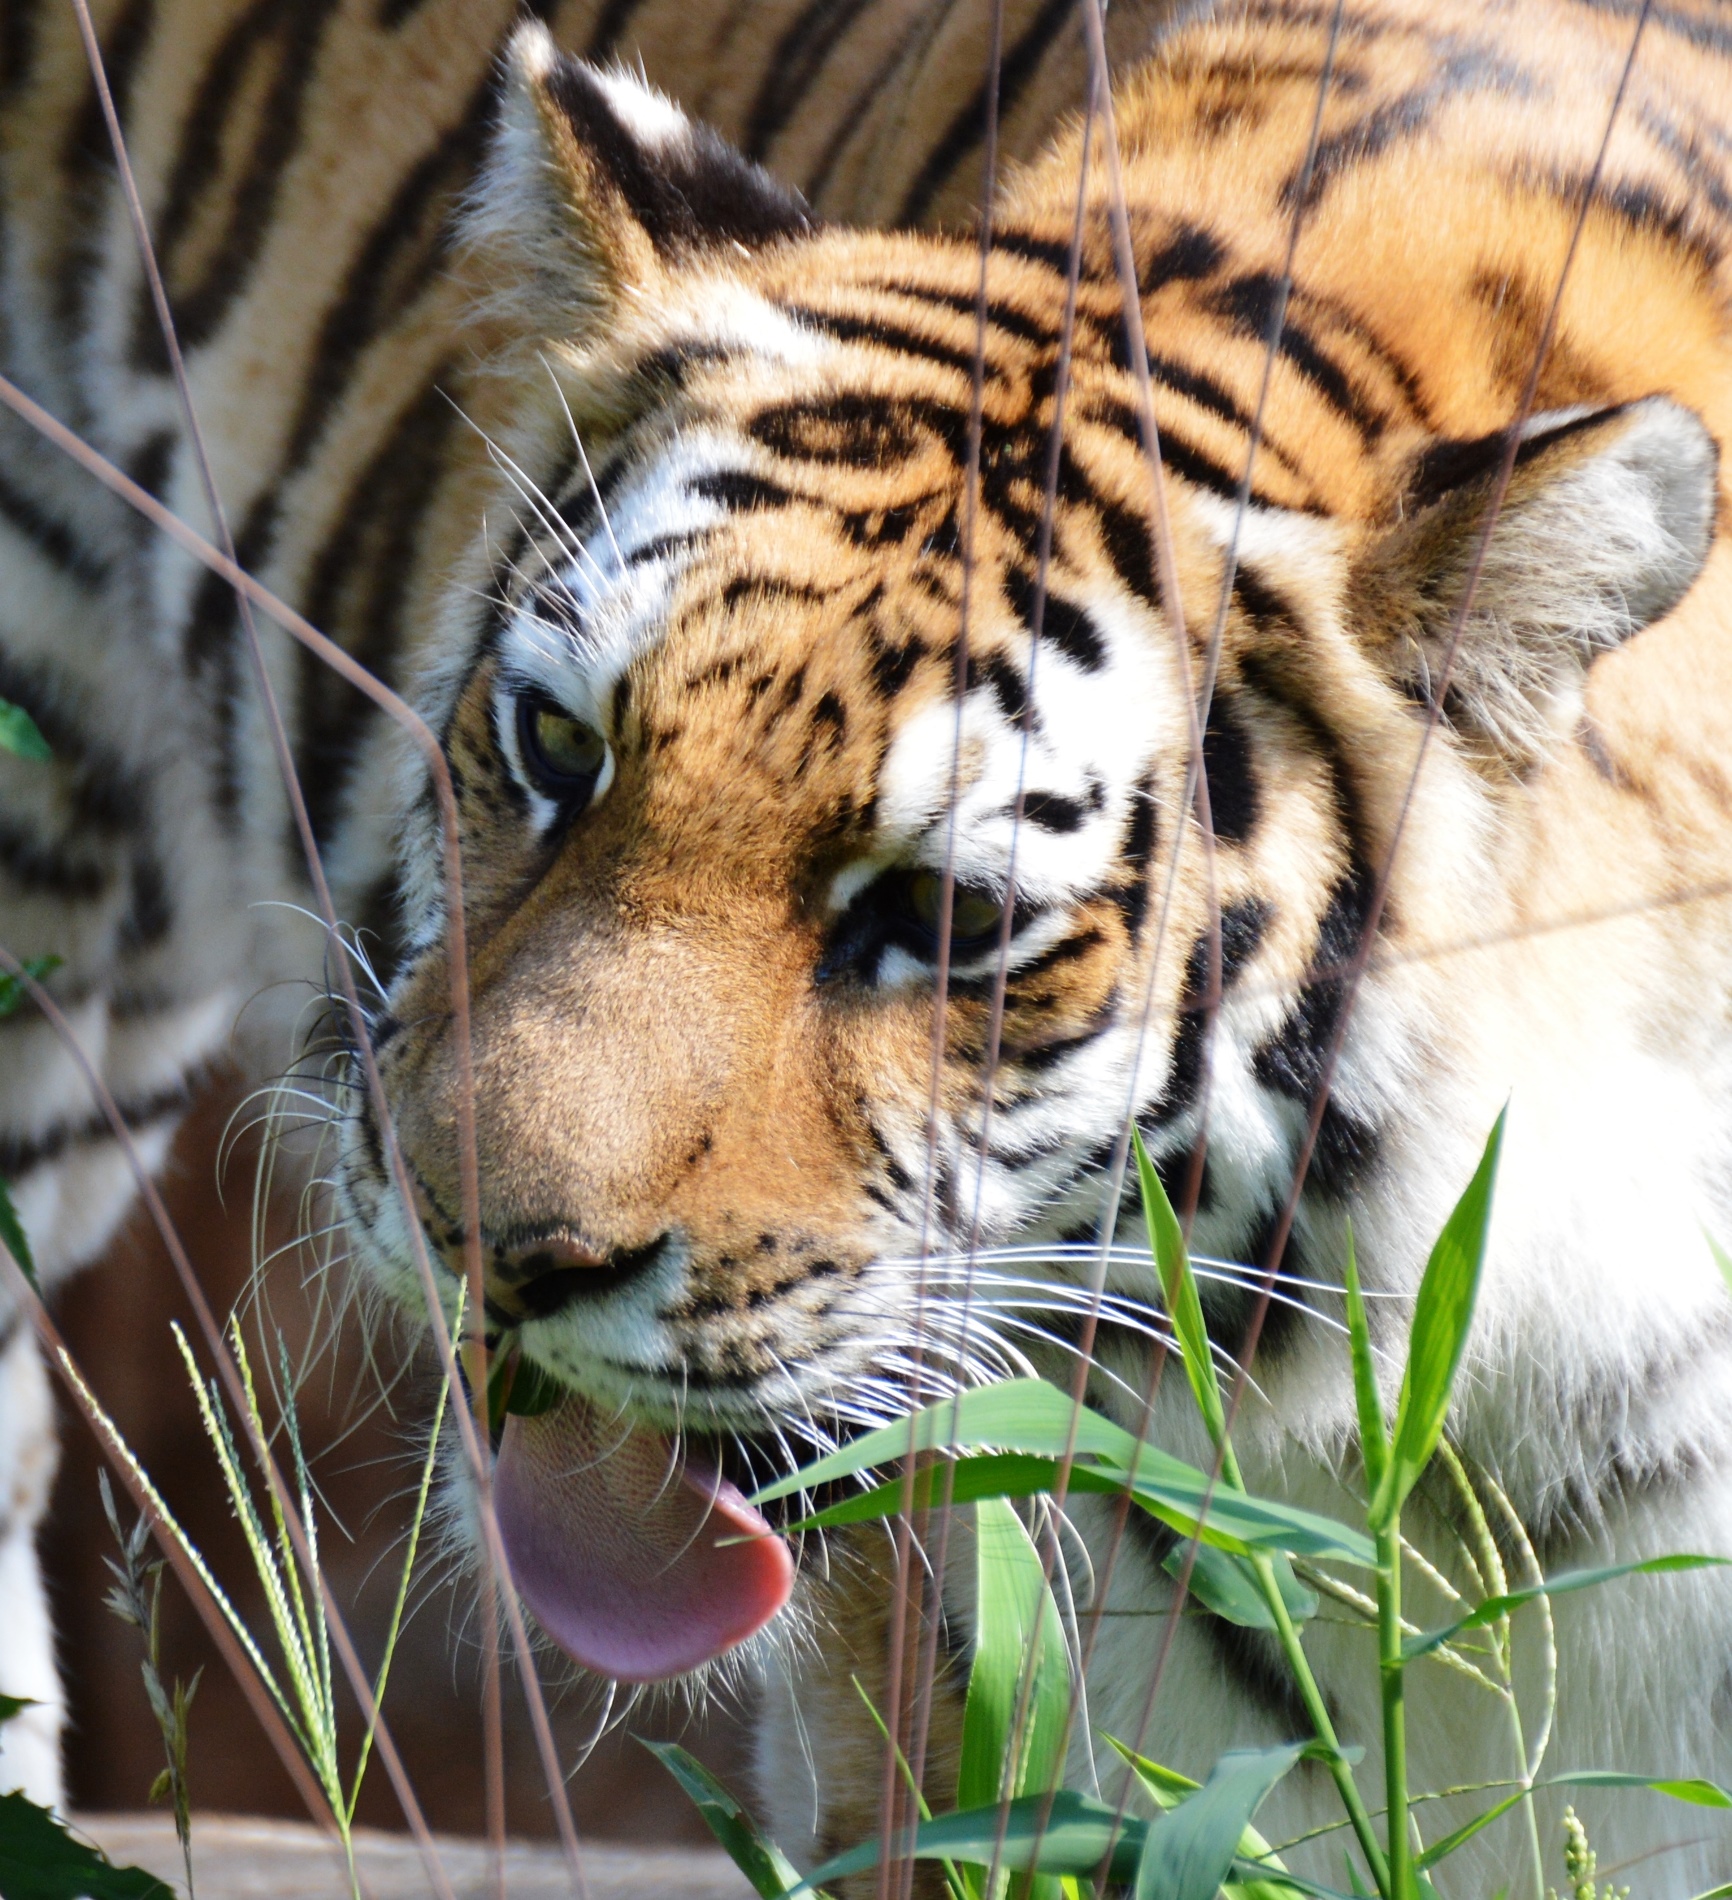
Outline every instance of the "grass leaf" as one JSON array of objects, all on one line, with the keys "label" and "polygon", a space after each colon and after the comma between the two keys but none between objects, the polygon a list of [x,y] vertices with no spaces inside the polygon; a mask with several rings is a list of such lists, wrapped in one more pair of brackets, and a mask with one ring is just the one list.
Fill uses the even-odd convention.
[{"label": "grass leaf", "polygon": [[635,1738],[662,1763],[691,1800],[716,1839],[763,1900],[775,1900],[797,1888],[805,1892],[797,1869],[757,1827],[716,1777],[684,1749],[672,1743]]},{"label": "grass leaf", "polygon": [[1346,1253],[1344,1270],[1346,1309],[1355,1396],[1363,1460],[1369,1490],[1374,1497],[1383,1484],[1390,1453],[1388,1431],[1377,1381],[1367,1316],[1357,1269],[1351,1223],[1346,1229]]},{"label": "grass leaf", "polygon": [[35,1265],[28,1241],[11,1198],[7,1183],[0,1178],[0,1244],[3,1244],[33,1289],[40,1292],[40,1288]]},{"label": "grass leaf", "polygon": [[72,1836],[55,1814],[29,1801],[20,1791],[0,1795],[0,1893],[8,1900],[176,1900],[171,1887],[138,1867],[114,1867],[98,1850]]},{"label": "grass leaf", "polygon": [[[1072,1397],[1042,1379],[1021,1378],[972,1389],[853,1439],[834,1452],[753,1494],[755,1505],[869,1469],[901,1462],[909,1453],[911,1438],[916,1452],[988,1448],[1059,1458],[1072,1443],[1077,1454],[1108,1457],[1122,1467],[1138,1456],[1138,1443],[1129,1432],[1090,1410],[1079,1411]],[[1163,1455],[1144,1445],[1141,1458],[1159,1461]]]},{"label": "grass leaf", "polygon": [[1219,1758],[1202,1787],[1171,1810],[1163,1821],[1151,1828],[1138,1867],[1134,1890],[1135,1900],[1214,1900],[1240,1852],[1241,1839],[1256,1811],[1275,1784],[1295,1766],[1305,1750],[1297,1743],[1268,1748],[1231,1750]]},{"label": "grass leaf", "polygon": [[1190,1386],[1213,1443],[1219,1444],[1225,1434],[1225,1414],[1195,1279],[1192,1272],[1181,1224],[1147,1152],[1139,1131],[1133,1122],[1132,1137],[1150,1246]]},{"label": "grass leaf", "polygon": [[35,721],[24,708],[0,697],[0,749],[35,762],[47,762],[53,757],[52,752]]},{"label": "grass leaf", "polygon": [[[1256,1829],[1247,1825],[1240,1836],[1234,1878],[1223,1883],[1224,1900],[1280,1900],[1292,1890],[1314,1891],[1286,1874],[1281,1862],[1275,1858],[1268,1843]],[[1140,1754],[1109,1734],[1103,1737],[1128,1765],[1150,1798],[1163,1810],[1172,1809],[1203,1785]]]},{"label": "grass leaf", "polygon": [[[1732,1795],[1712,1782],[1695,1778],[1659,1778],[1606,1770],[1581,1770],[1534,1782],[1534,1790],[1558,1787],[1596,1787],[1646,1789],[1688,1804],[1714,1808],[1732,1808]],[[1520,1788],[1438,1842],[1434,1842],[1414,1863],[1420,1870],[1436,1865],[1481,1831],[1528,1798],[1529,1791]]]},{"label": "grass leaf", "polygon": [[[996,1852],[1001,1868],[1090,1875],[1111,1849],[1110,1878],[1123,1882],[1133,1877],[1149,1824],[1138,1818],[1120,1816],[1115,1808],[1072,1791],[1062,1791],[1055,1796],[1031,1795],[1012,1801],[1007,1809],[997,1804],[942,1815],[900,1834],[891,1844],[894,1858],[948,1859],[989,1866]],[[798,1893],[810,1892],[818,1882],[839,1879],[879,1864],[881,1841],[876,1837],[824,1864],[798,1886]]]},{"label": "grass leaf", "polygon": [[[756,1494],[756,1503],[906,1457],[911,1433],[922,1450],[947,1443],[964,1450],[992,1445],[1000,1456],[989,1462],[962,1458],[952,1465],[953,1501],[960,1503],[988,1496],[1021,1496],[1054,1490],[1075,1413],[1072,1398],[1042,1380],[1021,1379],[974,1390],[878,1429]],[[1075,1425],[1075,1450],[1089,1462],[1072,1466],[1070,1490],[1115,1493],[1129,1489],[1136,1502],[1169,1527],[1239,1555],[1267,1550],[1373,1566],[1375,1547],[1364,1534],[1316,1514],[1210,1483],[1205,1473],[1143,1442],[1098,1413],[1084,1409]],[[878,1520],[942,1497],[941,1473],[917,1472],[912,1493],[901,1475],[861,1495],[797,1521],[796,1530]]]},{"label": "grass leaf", "polygon": [[[1002,1499],[982,1500],[975,1518],[977,1584],[974,1651],[966,1697],[956,1799],[959,1808],[991,1805],[1011,1797],[1054,1791],[1062,1778],[1063,1752],[1069,1721],[1070,1661],[1057,1608],[1039,1554],[1016,1512]],[[1025,1704],[1023,1679],[1030,1669],[1033,1674]]]},{"label": "grass leaf", "polygon": [[1732,1559],[1704,1555],[1674,1554],[1641,1561],[1564,1573],[1535,1585],[1484,1600],[1473,1611],[1450,1625],[1409,1638],[1402,1645],[1402,1660],[1407,1663],[1430,1653],[1463,1632],[1486,1625],[1537,1598],[1555,1596],[1595,1586],[1627,1575],[1664,1574],[1728,1565]]},{"label": "grass leaf", "polygon": [[[1201,1543],[1192,1561],[1189,1592],[1211,1614],[1241,1627],[1272,1631],[1276,1621],[1248,1560]],[[1286,1554],[1276,1551],[1271,1560],[1284,1605],[1296,1626],[1312,1619],[1319,1609],[1319,1597],[1298,1579]],[[1175,1580],[1182,1572],[1189,1554],[1183,1545],[1168,1552],[1162,1566]]]},{"label": "grass leaf", "polygon": [[1489,1227],[1492,1198],[1508,1109],[1495,1122],[1479,1165],[1434,1246],[1417,1296],[1407,1364],[1392,1437],[1391,1457],[1368,1514],[1375,1529],[1391,1522],[1436,1449],[1472,1320]]},{"label": "grass leaf", "polygon": [[18,1697],[0,1694],[0,1727],[26,1709],[38,1705],[35,1699]]}]

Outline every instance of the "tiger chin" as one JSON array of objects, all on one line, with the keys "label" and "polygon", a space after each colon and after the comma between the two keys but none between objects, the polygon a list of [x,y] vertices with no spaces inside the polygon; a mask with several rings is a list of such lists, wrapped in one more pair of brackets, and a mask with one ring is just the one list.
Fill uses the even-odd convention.
[{"label": "tiger chin", "polygon": [[[1719,447],[1732,405],[1723,208],[1675,157],[1726,97],[1721,56],[1656,23],[1578,240],[1581,189],[1629,29],[1562,0],[1509,16],[1390,0],[1348,10],[1283,318],[1278,291],[1328,20],[1295,4],[1181,28],[1113,97],[1169,526],[1154,534],[1142,383],[1130,359],[1098,123],[1081,200],[1082,124],[999,188],[983,270],[979,237],[840,230],[640,83],[563,58],[536,26],[514,39],[492,151],[468,210],[466,269],[495,364],[474,488],[491,527],[459,564],[416,694],[451,763],[462,845],[488,1329],[563,1394],[503,1433],[497,1502],[520,1589],[547,1635],[581,1663],[630,1681],[679,1677],[748,1645],[764,1680],[763,1791],[779,1839],[814,1857],[872,1832],[882,1763],[850,1678],[883,1692],[889,1558],[872,1535],[794,1554],[745,1499],[754,1481],[942,1383],[1067,1362],[1055,1325],[1029,1344],[1016,1315],[1076,1312],[1126,1116],[1195,1211],[1195,1251],[1253,1269],[1209,1286],[1210,1330],[1230,1352],[1242,1339],[1317,1091],[1331,1091],[1247,1393],[1241,1452],[1252,1487],[1346,1514],[1359,1487],[1337,1287],[1349,1214],[1387,1369],[1401,1364],[1407,1295],[1502,1103],[1510,1120],[1483,1295],[1450,1431],[1469,1463],[1495,1477],[1548,1568],[1683,1547],[1732,1555],[1732,1311],[1702,1230],[1731,1231],[1732,598]],[[1713,1572],[1557,1603],[1557,1761],[1732,1778],[1732,1593]],[[1081,1545],[1113,1561],[1071,1771],[1090,1786],[1103,1730],[1196,1774],[1228,1747],[1305,1730],[1256,1633],[1187,1614],[1146,1730],[1141,1711],[1171,1594],[1162,1549],[1078,1500]],[[434,1260],[453,1299],[465,1248],[439,840],[423,779],[407,772],[400,821],[408,951],[372,1039]],[[1725,1825],[1608,1796],[1595,1844],[1678,1896],[1732,1866]],[[376,1273],[413,1311],[420,1289],[369,1103],[353,1085],[340,1192]],[[1472,1685],[1442,1674],[1416,1688],[1414,1785],[1464,1785],[1511,1772]],[[1322,1621],[1307,1643],[1342,1734],[1375,1747],[1375,1675],[1351,1630]],[[971,1608],[959,1564],[946,1576],[929,1792],[943,1801]],[[1131,1324],[1104,1330],[1095,1398],[1133,1422],[1148,1351]],[[1329,1819],[1325,1785],[1302,1770],[1264,1810],[1272,1840]],[[1153,1413],[1159,1443],[1199,1451],[1181,1382],[1165,1381]],[[1107,1279],[1121,1318],[1153,1304],[1149,1270],[1127,1245]],[[1447,1568],[1456,1524],[1443,1494],[1421,1498],[1415,1540]],[[1462,1866],[1494,1886],[1516,1852],[1493,1831]],[[1347,970],[1369,925],[1376,944],[1344,1025]],[[1202,801],[1186,790],[1204,682]]]}]

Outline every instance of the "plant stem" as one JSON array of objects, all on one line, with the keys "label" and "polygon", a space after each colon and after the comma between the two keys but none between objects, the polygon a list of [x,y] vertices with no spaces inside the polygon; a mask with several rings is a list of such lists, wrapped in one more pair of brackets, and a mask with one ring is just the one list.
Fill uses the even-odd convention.
[{"label": "plant stem", "polygon": [[[1277,1637],[1312,1722],[1316,1737],[1328,1754],[1327,1765],[1383,1900],[1406,1900],[1390,1886],[1388,1862],[1378,1844],[1372,1822],[1340,1746],[1328,1711],[1279,1587],[1271,1559],[1255,1553],[1248,1559],[1274,1620]],[[1245,1491],[1241,1469],[1230,1441],[1221,1441],[1222,1477],[1234,1490]],[[1399,1607],[1397,1603],[1395,1642],[1400,1651]]]},{"label": "plant stem", "polygon": [[1275,1621],[1276,1633],[1317,1737],[1327,1754],[1328,1767],[1380,1894],[1387,1900],[1397,1900],[1390,1883],[1388,1863],[1376,1837],[1371,1818],[1354,1781],[1351,1766],[1341,1752],[1338,1737],[1279,1588],[1270,1558],[1253,1554],[1250,1561],[1267,1604]]},{"label": "plant stem", "polygon": [[1408,1814],[1404,1686],[1400,1602],[1401,1580],[1401,1549],[1398,1513],[1377,1532],[1378,1558],[1377,1587],[1380,1676],[1386,1797],[1386,1832],[1391,1900],[1412,1900],[1414,1881]]}]

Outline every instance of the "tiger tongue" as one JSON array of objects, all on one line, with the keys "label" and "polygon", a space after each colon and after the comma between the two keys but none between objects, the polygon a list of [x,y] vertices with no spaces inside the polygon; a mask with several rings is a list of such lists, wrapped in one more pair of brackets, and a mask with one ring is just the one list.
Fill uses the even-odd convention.
[{"label": "tiger tongue", "polygon": [[687,1455],[676,1472],[668,1439],[648,1430],[626,1430],[574,1395],[546,1414],[508,1417],[495,1474],[495,1510],[516,1586],[547,1634],[574,1660],[609,1677],[647,1682],[677,1675],[711,1660],[764,1626],[787,1601],[795,1574],[788,1545],[715,1468]]}]

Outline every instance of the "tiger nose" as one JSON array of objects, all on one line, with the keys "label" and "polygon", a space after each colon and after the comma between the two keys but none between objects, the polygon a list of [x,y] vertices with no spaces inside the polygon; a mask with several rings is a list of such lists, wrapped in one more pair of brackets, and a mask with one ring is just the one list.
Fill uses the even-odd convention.
[{"label": "tiger nose", "polygon": [[488,1269],[488,1304],[496,1316],[514,1322],[548,1317],[576,1300],[616,1291],[645,1271],[661,1256],[667,1237],[663,1234],[644,1246],[600,1252],[563,1236],[545,1237],[494,1250]]}]

